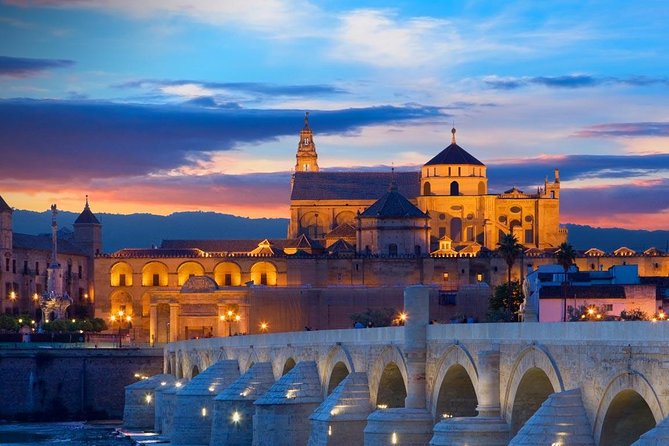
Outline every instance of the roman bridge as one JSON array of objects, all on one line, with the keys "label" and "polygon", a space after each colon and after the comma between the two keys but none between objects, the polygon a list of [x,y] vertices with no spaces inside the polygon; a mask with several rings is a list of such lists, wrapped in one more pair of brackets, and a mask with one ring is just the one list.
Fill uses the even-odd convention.
[{"label": "roman bridge", "polygon": [[669,323],[635,322],[461,324],[429,325],[427,318],[427,291],[418,285],[405,290],[406,327],[297,332],[207,339],[169,343],[165,348],[164,373],[127,387],[124,423],[130,428],[154,429],[169,437],[172,444],[231,445],[429,445],[650,445],[669,444]]}]

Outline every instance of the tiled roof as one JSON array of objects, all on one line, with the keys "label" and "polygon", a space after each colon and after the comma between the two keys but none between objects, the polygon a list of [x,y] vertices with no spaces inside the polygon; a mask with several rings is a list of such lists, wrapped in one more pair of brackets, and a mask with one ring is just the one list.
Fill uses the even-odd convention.
[{"label": "tiled roof", "polygon": [[428,216],[414,205],[394,188],[392,186],[391,190],[386,193],[360,215],[361,218],[427,218]]},{"label": "tiled roof", "polygon": [[545,286],[540,289],[540,299],[561,299],[566,295],[567,300],[577,298],[583,299],[604,298],[617,298],[624,299],[626,296],[624,286],[620,285],[603,284],[601,285],[575,286],[568,286],[564,295],[562,286]]},{"label": "tiled roof", "polygon": [[[206,252],[248,253],[257,248],[260,243],[265,239],[241,239],[239,240],[163,240],[161,244],[161,248],[166,249],[187,249],[196,248]],[[285,247],[292,241],[288,239],[270,239],[269,241],[271,246],[280,249]]]},{"label": "tiled roof", "polygon": [[140,249],[134,248],[125,248],[111,254],[111,257],[116,258],[154,258],[191,257],[189,258],[198,257],[204,257],[205,253],[199,249],[173,249],[151,248]]},{"label": "tiled roof", "polygon": [[11,207],[6,203],[2,197],[1,195],[0,197],[0,212],[7,212],[7,211],[11,212],[13,211]]},{"label": "tiled roof", "polygon": [[90,209],[90,208],[87,202],[85,208],[77,218],[73,224],[101,224]]},{"label": "tiled roof", "polygon": [[328,239],[337,238],[356,238],[356,228],[352,224],[348,223],[343,223],[335,228],[324,236]]},{"label": "tiled roof", "polygon": [[484,165],[484,164],[466,151],[456,144],[452,143],[424,165],[460,164],[479,165]]},{"label": "tiled roof", "polygon": [[400,192],[410,199],[418,196],[420,187],[420,172],[324,172],[296,172],[294,176],[294,184],[290,200],[375,200],[386,192],[390,183],[394,178]]},{"label": "tiled roof", "polygon": [[355,247],[349,243],[342,239],[339,239],[327,248],[328,253],[333,254],[351,254],[355,253]]},{"label": "tiled roof", "polygon": [[[50,251],[52,250],[52,239],[50,235],[33,235],[18,233],[13,233],[13,249],[37,250]],[[57,248],[59,253],[86,256],[86,253],[78,247],[73,244],[69,241],[59,237]]]}]

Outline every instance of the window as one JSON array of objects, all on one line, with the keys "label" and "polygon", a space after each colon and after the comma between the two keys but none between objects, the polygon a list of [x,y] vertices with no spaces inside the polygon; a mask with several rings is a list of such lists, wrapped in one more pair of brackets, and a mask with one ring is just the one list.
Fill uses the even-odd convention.
[{"label": "window", "polygon": [[36,262],[35,265],[35,275],[39,275],[40,273],[39,266],[39,262]]},{"label": "window", "polygon": [[467,240],[470,241],[474,241],[474,228],[470,226],[468,227],[467,228]]},{"label": "window", "polygon": [[160,275],[158,274],[153,274],[152,277],[152,285],[155,286],[160,286]]},{"label": "window", "polygon": [[550,193],[552,199],[556,198],[555,197],[555,192],[553,191],[551,191],[551,195]]},{"label": "window", "polygon": [[443,275],[443,280],[444,282],[448,282],[449,280],[449,274],[448,272],[444,272]]},{"label": "window", "polygon": [[595,270],[595,264],[593,263],[590,264],[590,269],[593,270]]},{"label": "window", "polygon": [[230,273],[226,273],[224,277],[224,285],[227,286],[232,286],[232,274]]},{"label": "window", "polygon": [[16,260],[14,259],[12,259],[12,273],[16,274]]},{"label": "window", "polygon": [[119,286],[126,286],[126,274],[120,274],[119,277]]},{"label": "window", "polygon": [[461,176],[461,167],[458,167],[458,176]]},{"label": "window", "polygon": [[78,265],[78,278],[81,279],[82,279],[83,274],[83,270],[82,265]]},{"label": "window", "polygon": [[267,273],[264,272],[260,274],[260,279],[261,285],[267,285],[268,283],[267,277]]},{"label": "window", "polygon": [[476,276],[477,283],[478,282],[482,282],[483,280],[483,274],[479,273]]},{"label": "window", "polygon": [[429,182],[425,182],[424,185],[423,195],[430,195],[431,193],[431,186]]},{"label": "window", "polygon": [[420,256],[421,254],[421,246],[419,245],[415,245],[414,249],[414,253],[416,256]]},{"label": "window", "polygon": [[6,271],[9,272],[10,264],[10,259],[8,258],[4,259],[6,260]]},{"label": "window", "polygon": [[524,231],[525,241],[526,244],[530,244],[534,243],[533,229],[527,229]]},{"label": "window", "polygon": [[397,244],[391,243],[393,244],[389,244],[388,248],[388,252],[389,256],[397,256],[398,254],[398,249]]},{"label": "window", "polygon": [[67,266],[67,277],[68,279],[71,278],[72,274],[72,266],[73,265],[69,264]]},{"label": "window", "polygon": [[459,195],[459,185],[457,181],[453,181],[450,185],[450,194],[451,196],[455,196]]},{"label": "window", "polygon": [[604,311],[608,312],[613,311],[613,305],[611,304],[604,304],[603,307],[604,307]]},{"label": "window", "polygon": [[24,261],[23,272],[23,274],[28,274],[28,261]]}]

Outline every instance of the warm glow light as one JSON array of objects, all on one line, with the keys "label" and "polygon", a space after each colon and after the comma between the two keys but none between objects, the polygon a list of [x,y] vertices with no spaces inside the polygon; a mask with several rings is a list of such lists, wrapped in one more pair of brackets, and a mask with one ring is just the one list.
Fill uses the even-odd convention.
[{"label": "warm glow light", "polygon": [[260,329],[262,332],[266,332],[268,329],[269,325],[268,323],[263,321],[263,322],[260,323]]},{"label": "warm glow light", "polygon": [[660,320],[664,320],[666,318],[666,314],[662,311],[660,311],[658,315],[658,317]]},{"label": "warm glow light", "polygon": [[394,444],[392,445],[398,444],[398,437],[396,433],[394,431],[391,436],[391,444]]},{"label": "warm glow light", "polygon": [[592,308],[589,308],[587,311],[589,315],[593,315],[595,312],[596,311]]},{"label": "warm glow light", "polygon": [[113,314],[110,318],[111,321],[114,322],[116,321],[116,316],[114,315]]},{"label": "warm glow light", "polygon": [[130,315],[128,315],[127,317],[126,315],[126,320],[127,322],[131,322],[132,319]]},{"label": "warm glow light", "polygon": [[118,314],[119,317],[122,317],[124,315],[124,311],[123,310],[119,310],[117,314]]},{"label": "warm glow light", "polygon": [[38,294],[36,293],[34,293],[33,296],[33,300],[37,301],[39,298]]},{"label": "warm glow light", "polygon": [[238,322],[241,320],[241,316],[240,315],[236,315],[235,317],[235,321]]},{"label": "warm glow light", "polygon": [[241,422],[241,415],[238,411],[234,411],[232,415],[232,422],[237,424]]},{"label": "warm glow light", "polygon": [[147,394],[145,397],[145,400],[147,404],[150,404],[152,400],[152,396],[151,394]]},{"label": "warm glow light", "polygon": [[291,399],[296,398],[298,390],[299,389],[289,389],[286,394],[286,397],[287,399]]},{"label": "warm glow light", "polygon": [[601,314],[597,314],[596,317],[597,319],[601,319],[602,317],[602,315]]},{"label": "warm glow light", "polygon": [[201,413],[202,417],[206,417],[207,415],[207,411],[206,407],[204,407],[201,409]]},{"label": "warm glow light", "polygon": [[72,323],[76,323],[76,319],[72,319]]},{"label": "warm glow light", "polygon": [[227,315],[230,317],[232,317],[234,313],[232,310],[228,310]]},{"label": "warm glow light", "polygon": [[403,312],[399,314],[399,319],[403,322],[407,320],[407,314]]},{"label": "warm glow light", "polygon": [[338,408],[334,408],[330,411],[330,415],[333,416],[335,416],[339,414],[339,410]]},{"label": "warm glow light", "polygon": [[388,405],[386,404],[378,404],[377,407],[379,409],[387,409],[388,407]]},{"label": "warm glow light", "polygon": [[225,316],[223,315],[221,315],[220,318],[221,321],[225,321]]},{"label": "warm glow light", "polygon": [[16,293],[15,291],[11,291],[10,294],[10,298],[11,300],[15,300],[16,298]]},{"label": "warm glow light", "polygon": [[19,318],[18,321],[18,323],[22,323],[23,321],[23,319]]},{"label": "warm glow light", "polygon": [[444,413],[442,416],[444,419],[453,418],[453,415],[449,413]]}]

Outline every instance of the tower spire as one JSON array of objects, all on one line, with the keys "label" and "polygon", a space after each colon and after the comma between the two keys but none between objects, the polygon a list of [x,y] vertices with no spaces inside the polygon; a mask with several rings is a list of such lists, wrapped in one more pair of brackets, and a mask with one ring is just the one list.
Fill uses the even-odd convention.
[{"label": "tower spire", "polygon": [[313,132],[309,124],[309,113],[307,110],[304,117],[304,126],[300,133],[300,140],[298,144],[298,148],[296,158],[295,172],[317,172],[319,171],[316,148],[313,138]]},{"label": "tower spire", "polygon": [[452,135],[451,144],[456,144],[456,129],[453,123],[453,126],[451,130]]}]

